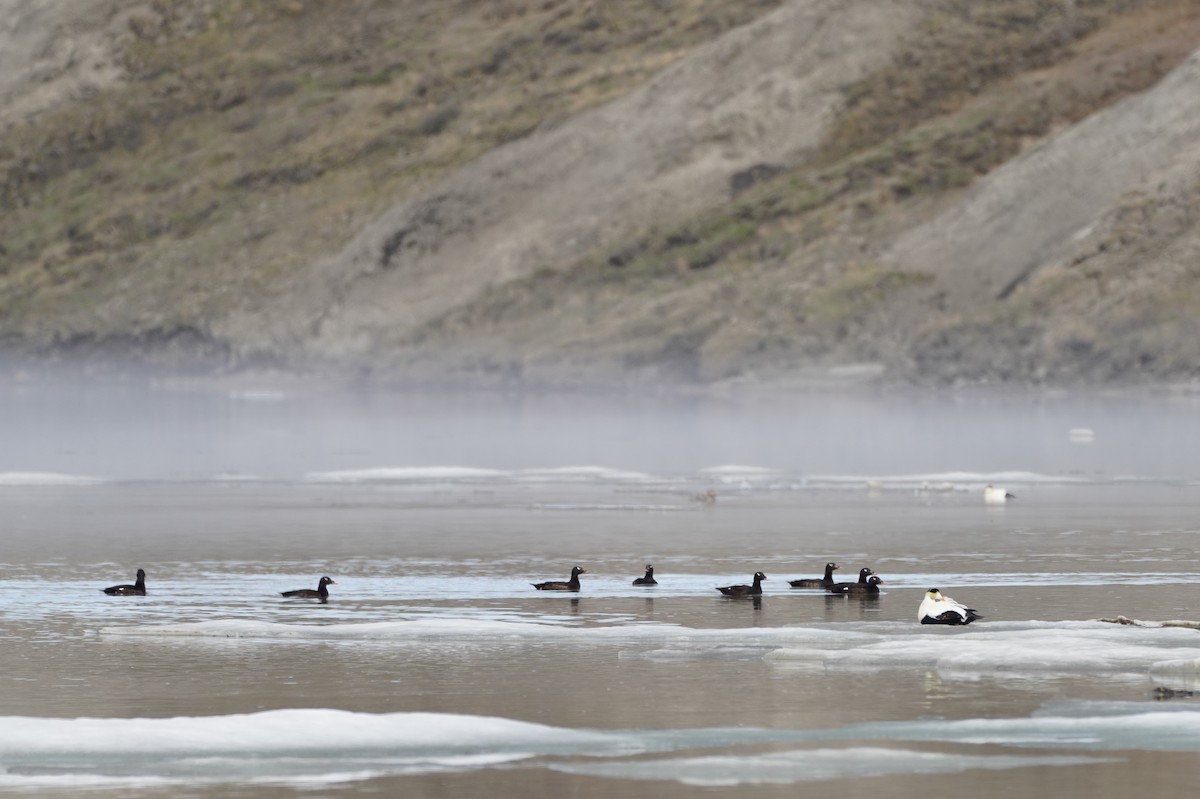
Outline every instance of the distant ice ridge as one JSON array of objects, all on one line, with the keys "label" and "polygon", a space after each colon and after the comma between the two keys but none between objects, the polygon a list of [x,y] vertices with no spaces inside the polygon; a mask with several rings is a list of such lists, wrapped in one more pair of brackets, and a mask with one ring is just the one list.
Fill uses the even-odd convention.
[{"label": "distant ice ridge", "polygon": [[807,484],[815,486],[862,486],[892,489],[919,489],[933,491],[977,491],[989,484],[1006,485],[1073,485],[1088,484],[1088,480],[1076,476],[1050,475],[1027,471],[1007,471],[986,473],[959,471],[888,475],[854,475],[850,474],[810,475],[807,479]]},{"label": "distant ice ridge", "polygon": [[410,466],[312,472],[305,475],[303,481],[315,483],[359,483],[382,482],[411,483],[444,482],[649,482],[657,479],[645,473],[598,466],[578,466],[508,470],[455,466]]},{"label": "distant ice ridge", "polygon": [[[1077,765],[1107,761],[1109,756],[973,752],[970,747],[982,745],[1041,750],[1059,748],[1108,753],[1122,750],[1191,751],[1200,747],[1200,708],[1144,703],[1073,702],[1053,704],[1026,718],[870,722],[838,728],[805,729],[713,728],[603,730],[545,725],[505,718],[435,713],[365,713],[326,709],[292,709],[219,716],[160,718],[78,718],[0,717],[0,789],[22,789],[154,785],[198,781],[315,786],[381,776],[485,769],[539,757],[541,766],[565,772],[641,780],[667,779],[699,785],[782,784],[855,775],[955,773],[968,770]],[[687,750],[738,746],[737,753],[695,757],[644,757]],[[896,745],[908,743],[954,743],[955,751],[927,752]],[[779,752],[779,743],[810,747]],[[824,746],[848,741],[857,744],[849,748]]]},{"label": "distant ice ridge", "polygon": [[0,487],[69,486],[86,486],[104,484],[104,479],[88,476],[46,472],[13,472],[0,472]]},{"label": "distant ice ridge", "polygon": [[763,467],[731,464],[703,468],[700,472],[702,476],[727,485],[742,485],[749,486],[759,483],[776,481],[782,477],[783,473],[775,469]]},{"label": "distant ice ridge", "polygon": [[364,469],[314,472],[306,474],[303,478],[304,482],[323,483],[409,482],[480,480],[496,479],[507,473],[501,471],[475,468],[442,466],[444,467],[384,467]]},{"label": "distant ice ridge", "polygon": [[659,479],[643,472],[596,466],[569,466],[553,468],[535,468],[518,470],[513,473],[518,480],[547,481],[647,482]]}]

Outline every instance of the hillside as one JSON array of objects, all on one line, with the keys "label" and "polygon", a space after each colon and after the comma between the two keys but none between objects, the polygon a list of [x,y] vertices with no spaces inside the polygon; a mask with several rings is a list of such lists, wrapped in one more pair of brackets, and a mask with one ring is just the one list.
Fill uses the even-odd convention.
[{"label": "hillside", "polygon": [[10,24],[0,40],[0,345],[20,363],[138,364],[205,375],[272,369],[401,383],[531,387],[817,385],[846,383],[1103,385],[1192,380],[1200,367],[1194,212],[1200,180],[1199,6],[1161,0],[792,0],[788,2],[518,2],[207,0],[0,0]]}]

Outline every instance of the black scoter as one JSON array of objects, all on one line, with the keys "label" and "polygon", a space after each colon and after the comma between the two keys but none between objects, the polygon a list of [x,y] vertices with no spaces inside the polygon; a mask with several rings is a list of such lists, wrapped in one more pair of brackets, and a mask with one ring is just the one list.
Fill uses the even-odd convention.
[{"label": "black scoter", "polygon": [[570,591],[578,592],[580,588],[579,574],[580,575],[588,572],[579,566],[574,566],[571,571],[571,575],[569,581],[548,581],[536,584],[532,584],[537,590]]},{"label": "black scoter", "polygon": [[876,596],[880,593],[879,585],[885,582],[877,575],[871,574],[866,583],[855,583],[847,584],[842,588],[834,588],[830,589],[830,593],[842,594],[851,596],[868,597]]},{"label": "black scoter", "polygon": [[131,585],[129,584],[117,585],[102,589],[105,594],[113,596],[126,596],[135,595],[142,596],[146,595],[145,578],[145,574],[144,570],[139,568],[136,573],[135,583]]},{"label": "black scoter", "polygon": [[658,584],[654,576],[654,569],[652,565],[646,565],[645,570],[645,576],[637,578],[632,581],[632,584],[636,586],[653,586]]},{"label": "black scoter", "polygon": [[761,581],[767,579],[766,575],[761,572],[756,572],[753,577],[753,585],[740,584],[717,588],[723,595],[731,597],[750,597],[761,596],[762,592]]},{"label": "black scoter", "polygon": [[860,584],[865,586],[868,582],[868,578],[875,572],[872,569],[865,567],[859,571],[859,577],[856,583],[852,582],[839,582],[827,587],[827,591],[831,593],[843,593],[851,586]]},{"label": "black scoter", "polygon": [[281,592],[281,596],[288,598],[294,598],[317,599],[323,604],[328,601],[329,593],[327,586],[331,584],[336,584],[334,580],[327,576],[320,577],[317,589],[303,589]]},{"label": "black scoter", "polygon": [[793,580],[789,581],[789,585],[794,588],[830,589],[834,584],[833,571],[841,568],[836,562],[830,562],[825,565],[824,578],[809,578]]}]

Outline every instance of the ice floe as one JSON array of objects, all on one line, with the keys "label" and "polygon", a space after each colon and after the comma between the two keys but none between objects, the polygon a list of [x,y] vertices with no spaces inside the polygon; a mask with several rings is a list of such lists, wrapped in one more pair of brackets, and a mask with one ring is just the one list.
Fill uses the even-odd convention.
[{"label": "ice floe", "polygon": [[733,628],[697,628],[665,623],[583,623],[555,617],[543,620],[433,617],[396,621],[316,623],[301,624],[241,619],[103,627],[100,635],[113,638],[231,639],[305,642],[358,640],[455,646],[486,641],[616,648],[620,657],[663,661],[757,657],[778,668],[797,670],[878,671],[905,670],[937,673],[942,679],[963,681],[1028,679],[1043,680],[1077,676],[1098,679],[1152,679],[1176,687],[1191,687],[1200,679],[1200,636],[1186,628],[1118,626],[1094,621],[980,623],[969,628],[943,628],[893,622],[873,622]]},{"label": "ice floe", "polygon": [[[1063,702],[1022,718],[877,722],[826,729],[710,728],[604,730],[542,725],[508,718],[436,713],[366,713],[327,709],[292,709],[217,716],[160,718],[66,718],[0,717],[0,789],[148,786],[187,782],[264,783],[317,786],[381,776],[485,769],[520,764],[578,774],[714,786],[834,780],[854,776],[955,773],[970,770],[1082,765],[1110,761],[1118,750],[1191,751],[1200,746],[1200,708],[1146,703]],[[1027,749],[1070,749],[1071,753],[976,752],[979,745]],[[904,745],[920,742],[952,745],[934,753]],[[780,744],[801,748],[780,751]]]}]

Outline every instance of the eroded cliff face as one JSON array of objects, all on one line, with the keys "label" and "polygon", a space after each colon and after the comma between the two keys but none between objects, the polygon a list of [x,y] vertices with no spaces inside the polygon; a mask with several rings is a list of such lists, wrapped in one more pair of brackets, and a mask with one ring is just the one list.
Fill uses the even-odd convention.
[{"label": "eroded cliff face", "polygon": [[884,260],[895,268],[933,274],[931,282],[905,299],[903,312],[912,315],[905,347],[915,375],[950,380],[1097,382],[1191,378],[1200,372],[1200,348],[1195,347],[1194,316],[1185,311],[1196,275],[1197,202],[1200,198],[1200,53],[1193,55],[1153,88],[1110,107],[1047,139],[988,175],[948,211],[897,238]]},{"label": "eroded cliff face", "polygon": [[[812,0],[787,6],[704,47],[620,99],[484,155],[371,223],[344,251],[306,271],[274,304],[230,324],[252,336],[264,312],[309,354],[323,360],[412,366],[412,358],[443,358],[442,347],[476,349],[505,369],[524,370],[519,343],[493,340],[494,331],[468,329],[470,321],[457,323],[450,342],[443,331],[437,346],[423,352],[425,336],[461,308],[475,306],[509,285],[558,277],[597,252],[613,251],[651,227],[673,228],[728,202],[731,178],[761,164],[792,165],[821,144],[841,102],[842,87],[887,64],[897,40],[921,18],[912,2]],[[583,318],[565,319],[549,292],[542,312],[527,308],[515,322],[544,328],[532,346],[551,350],[561,333],[577,339]],[[319,319],[308,330],[295,330],[297,319]]]},{"label": "eroded cliff face", "polygon": [[[417,0],[408,4],[364,3],[353,21],[304,2],[217,7],[182,3],[167,17],[134,3],[96,3],[84,51],[96,69],[83,92],[77,60],[46,61],[53,48],[0,51],[42,64],[0,85],[20,113],[6,114],[0,293],[0,332],[9,349],[37,359],[134,358],[162,368],[222,372],[271,367],[403,382],[537,387],[823,385],[849,382],[1099,384],[1192,379],[1198,367],[1195,209],[1199,189],[1200,61],[1189,52],[1200,31],[1200,9],[1171,2],[998,2],[983,9],[955,0],[804,0],[751,7],[694,0],[660,16],[633,17],[637,4],[615,3],[593,14],[567,3],[466,5],[457,17]],[[18,12],[26,43],[55,6],[6,0]],[[296,38],[322,21],[333,55]],[[74,89],[37,94],[34,74]],[[426,33],[419,44],[399,34],[405,23]]]},{"label": "eroded cliff face", "polygon": [[87,100],[99,92],[119,85],[124,77],[117,55],[132,37],[127,27],[128,15],[119,5],[97,0],[66,2],[59,0],[0,0],[0,119],[0,131],[12,128],[31,116],[46,112],[63,105]]}]

